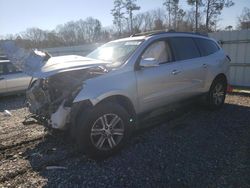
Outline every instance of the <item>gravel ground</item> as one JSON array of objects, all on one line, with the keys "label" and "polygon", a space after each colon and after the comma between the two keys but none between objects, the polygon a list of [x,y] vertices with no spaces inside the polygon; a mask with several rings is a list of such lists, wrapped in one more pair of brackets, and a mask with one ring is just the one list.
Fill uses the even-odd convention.
[{"label": "gravel ground", "polygon": [[[228,95],[224,107],[218,111],[212,112],[196,106],[192,106],[174,118],[158,124],[152,128],[140,131],[131,138],[127,146],[118,154],[104,161],[97,162],[87,159],[84,155],[80,155],[69,141],[61,138],[48,135],[41,126],[34,124],[23,126],[22,122],[28,110],[23,107],[23,97],[8,97],[0,98],[0,187],[102,187],[219,187],[250,187],[250,95]],[[6,108],[14,115],[10,117],[5,116],[3,112]],[[62,169],[49,169],[54,166],[64,167]]]}]

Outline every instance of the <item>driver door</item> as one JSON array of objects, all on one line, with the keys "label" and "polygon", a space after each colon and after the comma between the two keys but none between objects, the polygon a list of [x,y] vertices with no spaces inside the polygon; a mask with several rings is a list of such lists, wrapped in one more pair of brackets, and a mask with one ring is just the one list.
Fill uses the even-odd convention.
[{"label": "driver door", "polygon": [[178,100],[182,97],[180,92],[184,86],[181,78],[182,68],[179,64],[174,62],[171,49],[168,40],[160,40],[150,44],[140,58],[140,63],[142,63],[142,60],[146,60],[150,59],[156,62],[155,66],[147,67],[140,64],[140,70],[136,71],[138,94],[139,107],[141,113],[167,104]]}]

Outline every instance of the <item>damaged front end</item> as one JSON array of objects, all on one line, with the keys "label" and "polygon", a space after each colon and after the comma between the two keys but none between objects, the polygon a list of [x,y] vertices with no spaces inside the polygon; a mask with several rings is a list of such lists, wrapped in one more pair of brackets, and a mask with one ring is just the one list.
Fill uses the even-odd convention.
[{"label": "damaged front end", "polygon": [[91,78],[105,73],[106,71],[101,67],[97,67],[95,68],[87,69],[64,72],[51,76],[47,78],[42,78],[34,81],[26,93],[28,106],[31,113],[35,114],[38,119],[47,122],[47,125],[53,128],[58,129],[65,129],[67,122],[68,124],[70,119],[69,115],[71,111],[72,102],[80,91],[84,88],[84,81]]},{"label": "damaged front end", "polygon": [[8,42],[1,45],[5,53],[12,63],[28,75],[34,78],[26,92],[27,102],[29,109],[32,114],[30,117],[34,118],[45,125],[57,129],[66,129],[69,122],[72,104],[77,95],[84,87],[84,81],[91,78],[101,75],[108,72],[105,66],[107,62],[80,56],[72,55],[52,57],[47,53],[35,50],[31,51],[18,47],[12,42]]}]

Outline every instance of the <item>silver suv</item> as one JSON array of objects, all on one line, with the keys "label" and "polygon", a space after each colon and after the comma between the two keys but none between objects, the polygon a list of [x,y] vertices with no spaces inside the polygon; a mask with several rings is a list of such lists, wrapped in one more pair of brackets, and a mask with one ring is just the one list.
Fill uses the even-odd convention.
[{"label": "silver suv", "polygon": [[[27,99],[30,111],[37,119],[42,121],[50,127],[69,131],[76,140],[78,146],[92,157],[106,157],[119,150],[124,144],[133,128],[138,126],[140,114],[152,114],[155,110],[171,106],[182,101],[203,96],[209,109],[218,109],[223,105],[226,93],[229,67],[229,59],[215,40],[198,34],[173,32],[158,32],[149,34],[135,35],[128,38],[112,41],[100,47],[85,57],[72,55],[68,56],[52,57],[48,54],[37,51],[29,55],[23,55],[23,61],[18,62],[27,74],[37,78],[30,86],[27,92]],[[13,48],[7,47],[6,53],[10,53]]]}]

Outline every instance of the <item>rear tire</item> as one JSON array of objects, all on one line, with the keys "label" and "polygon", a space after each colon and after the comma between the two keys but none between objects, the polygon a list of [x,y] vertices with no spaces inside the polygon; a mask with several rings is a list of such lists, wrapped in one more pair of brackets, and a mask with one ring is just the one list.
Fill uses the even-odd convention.
[{"label": "rear tire", "polygon": [[84,110],[78,113],[78,116],[76,120],[76,124],[72,133],[75,135],[72,135],[76,140],[79,149],[87,154],[91,158],[97,159],[101,159],[109,157],[117,152],[123,147],[127,140],[130,132],[129,127],[129,116],[127,112],[123,107],[118,104],[109,102],[110,103],[102,103],[90,109]]},{"label": "rear tire", "polygon": [[209,109],[213,110],[220,109],[223,105],[225,100],[227,87],[227,83],[225,79],[221,77],[214,80],[206,97],[206,103]]}]

